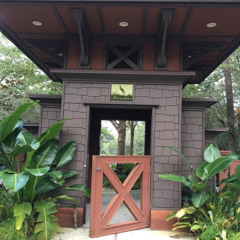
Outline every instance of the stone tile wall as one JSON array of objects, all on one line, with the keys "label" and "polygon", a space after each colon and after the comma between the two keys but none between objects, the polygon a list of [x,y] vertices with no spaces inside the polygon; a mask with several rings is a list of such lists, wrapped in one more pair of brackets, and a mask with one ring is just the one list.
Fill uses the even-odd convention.
[{"label": "stone tile wall", "polygon": [[[205,140],[204,117],[204,111],[202,110],[195,110],[189,109],[191,110],[183,110],[182,117],[182,151],[183,155],[187,158],[195,170],[199,165],[203,160],[203,152],[205,145]],[[181,171],[184,176],[189,176],[190,172],[189,168],[183,159],[182,162]]]},{"label": "stone tile wall", "polygon": [[41,119],[39,127],[39,132],[40,134],[47,130],[47,128],[61,119],[61,105],[47,106],[47,105],[45,106],[41,106]]},{"label": "stone tile wall", "polygon": [[[151,161],[152,176],[151,183],[151,199],[152,209],[167,208],[179,208],[179,184],[159,179],[158,174],[163,174],[172,173],[179,174],[179,159],[176,153],[162,147],[169,146],[176,148],[181,148],[179,139],[181,134],[181,84],[167,85],[169,84],[134,84],[134,100],[128,104],[142,105],[140,104],[158,105],[153,109],[151,150],[152,148]],[[111,84],[105,83],[100,84],[79,82],[65,82],[63,90],[63,103],[62,116],[69,119],[65,124],[62,133],[62,142],[65,143],[72,140],[76,141],[78,145],[77,152],[74,159],[69,166],[70,169],[78,171],[78,176],[73,180],[72,184],[76,184],[85,183],[87,174],[87,153],[88,137],[89,109],[86,104],[102,103],[103,104],[123,104],[123,102],[114,102],[110,101],[110,90]],[[80,205],[84,204],[82,197],[82,193],[72,192],[71,196],[79,197]]]}]

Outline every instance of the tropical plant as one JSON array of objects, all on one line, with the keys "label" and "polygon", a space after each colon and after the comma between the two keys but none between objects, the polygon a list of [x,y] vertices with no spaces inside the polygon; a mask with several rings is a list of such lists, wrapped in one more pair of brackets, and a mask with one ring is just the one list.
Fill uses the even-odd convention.
[{"label": "tropical plant", "polygon": [[[76,142],[69,142],[60,149],[58,140],[55,138],[64,124],[65,118],[51,126],[37,139],[30,133],[22,130],[23,124],[20,118],[25,111],[35,103],[25,103],[15,110],[11,115],[0,122],[0,141],[1,163],[4,167],[4,170],[0,172],[0,178],[5,189],[14,193],[14,216],[16,219],[16,230],[21,229],[24,223],[34,227],[39,239],[43,239],[48,240],[57,228],[56,218],[52,215],[56,212],[56,202],[63,199],[77,203],[75,199],[63,194],[57,194],[51,191],[57,188],[62,187],[66,179],[77,174],[75,171],[63,171],[59,169],[72,160],[76,149]],[[64,189],[65,190],[82,190],[86,196],[90,193],[86,190],[85,185],[77,184]],[[17,157],[21,153],[26,153],[26,158],[25,163],[21,170],[19,161]]]},{"label": "tropical plant", "polygon": [[240,176],[240,167],[237,167],[236,172],[231,182],[228,180],[222,181],[227,184],[220,193],[206,191],[209,178],[214,176],[225,169],[230,164],[235,160],[239,159],[240,156],[236,154],[232,154],[224,157],[222,157],[217,147],[213,144],[208,144],[204,152],[204,157],[205,161],[194,171],[190,163],[178,150],[168,147],[170,149],[178,153],[186,162],[190,169],[191,173],[188,177],[173,175],[159,175],[160,178],[183,183],[190,191],[190,198],[178,212],[172,212],[167,216],[166,220],[176,218],[180,221],[174,225],[173,231],[180,228],[189,228],[192,233],[200,239],[207,240],[215,239],[215,236],[225,240],[228,234],[232,231],[239,228],[239,212],[240,210],[238,202],[238,198],[240,194],[240,182],[237,176]]}]

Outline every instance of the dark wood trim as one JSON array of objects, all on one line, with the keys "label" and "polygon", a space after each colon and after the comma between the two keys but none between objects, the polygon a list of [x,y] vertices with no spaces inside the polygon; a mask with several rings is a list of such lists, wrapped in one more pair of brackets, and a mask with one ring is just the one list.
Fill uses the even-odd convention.
[{"label": "dark wood trim", "polygon": [[240,33],[237,38],[234,39],[222,53],[211,65],[209,65],[207,69],[198,77],[196,81],[189,83],[198,83],[198,84],[204,81],[219,65],[232,53],[239,47],[240,43]]},{"label": "dark wood trim", "polygon": [[85,81],[89,82],[89,80],[97,82],[117,82],[121,81],[128,82],[154,83],[165,83],[169,84],[178,83],[185,83],[189,81],[195,74],[195,72],[185,72],[163,71],[137,71],[105,70],[88,70],[80,69],[76,70],[68,69],[51,69],[51,73],[54,73],[64,81]]},{"label": "dark wood trim", "polygon": [[101,8],[100,6],[97,6],[97,11],[100,22],[102,33],[105,34],[105,27],[103,18]]},{"label": "dark wood trim", "polygon": [[167,61],[167,39],[169,28],[170,28],[173,17],[175,10],[173,9],[164,9],[160,11],[159,25],[158,26],[157,34],[156,51],[157,49],[156,56],[156,69],[166,69]]},{"label": "dark wood trim", "polygon": [[[120,38],[121,38],[121,41],[125,39],[130,39],[130,41],[139,41],[143,42],[150,41],[156,41],[156,38],[157,39],[155,34],[104,34],[100,33],[98,34],[94,34],[94,33],[90,36],[92,40],[97,41],[111,41],[111,39],[115,39],[116,40]],[[62,33],[42,33],[22,32],[18,32],[17,34],[22,36],[27,35],[37,36],[41,35],[48,36],[58,36],[63,38],[67,40],[75,40],[79,39],[78,34],[74,33],[66,33],[68,34]],[[186,38],[185,37],[190,38],[199,38],[199,36],[193,35],[188,35],[184,37],[176,34],[174,35],[169,33],[168,37],[168,41],[174,42],[178,41],[182,41]],[[236,36],[217,35],[219,36],[212,35],[214,36],[208,36],[202,35],[201,38],[207,38],[205,39],[214,38],[218,39],[217,38],[221,39],[224,38],[228,39],[232,39]]]},{"label": "dark wood trim", "polygon": [[[126,63],[132,70],[139,70],[140,68],[140,48],[139,46],[134,44],[135,45],[128,44],[126,45],[118,44],[116,45],[110,45],[108,48],[107,54],[109,55],[109,51],[110,51],[116,55],[117,57],[115,60],[108,64],[108,60],[106,63],[106,68],[109,69],[115,69],[116,65],[117,65],[122,62]],[[132,53],[137,52],[138,54],[138,56],[137,63],[134,63],[129,57]],[[118,49],[118,46],[125,46],[130,47],[130,49],[123,52]],[[108,59],[108,55],[107,58],[105,59]]]},{"label": "dark wood trim", "polygon": [[193,12],[193,8],[191,6],[188,10],[188,12],[186,17],[182,26],[179,34],[182,35],[184,34],[185,30],[190,18],[191,17]]},{"label": "dark wood trim", "polygon": [[29,98],[34,101],[40,101],[39,104],[42,105],[56,105],[60,106],[61,105],[62,97],[61,95],[47,95],[39,94],[35,94],[33,95],[28,95],[28,99]]},{"label": "dark wood trim", "polygon": [[208,53],[212,51],[222,50],[227,43],[228,42],[194,42],[190,41],[192,42],[184,42],[183,45],[183,70],[188,70],[188,66],[189,67],[194,64],[203,56]]},{"label": "dark wood trim", "polygon": [[39,130],[39,123],[25,123],[24,122],[23,127],[31,133],[35,135],[37,135]]},{"label": "dark wood trim", "polygon": [[226,2],[226,0],[200,0],[202,1],[196,0],[191,0],[191,3],[189,3],[189,0],[183,0],[179,1],[173,0],[125,0],[41,0],[41,3],[38,2],[40,1],[38,0],[10,0],[0,0],[4,3],[9,4],[13,4],[17,3],[22,4],[31,3],[38,4],[44,3],[53,4],[59,3],[60,4],[65,4],[69,5],[70,4],[74,4],[78,3],[90,5],[101,4],[107,5],[108,4],[122,4],[120,3],[129,4],[149,4],[147,5],[156,4],[169,4],[182,5],[187,3],[188,4],[197,4],[199,5],[204,4],[208,6],[212,4],[222,4],[226,5],[227,3],[232,4],[236,4],[240,3],[240,0],[230,0]]},{"label": "dark wood trim", "polygon": [[147,19],[148,7],[144,6],[143,8],[143,12],[142,25],[142,34],[145,35],[146,33],[146,23]]},{"label": "dark wood trim", "polygon": [[96,108],[101,108],[110,109],[114,108],[115,109],[126,109],[124,108],[131,109],[140,109],[145,110],[159,107],[159,105],[155,104],[148,104],[144,103],[138,104],[126,102],[122,103],[124,102],[115,101],[117,102],[102,103],[90,102],[83,102],[84,105]]},{"label": "dark wood trim", "polygon": [[208,128],[206,129],[205,130],[205,139],[211,138],[212,139],[213,139],[218,135],[222,133],[224,133],[228,131],[228,128]]},{"label": "dark wood trim", "polygon": [[218,102],[218,100],[217,99],[205,98],[182,98],[182,110],[203,110],[210,107]]},{"label": "dark wood trim", "polygon": [[79,34],[80,46],[79,66],[80,67],[85,67],[89,68],[90,66],[90,33],[91,35],[90,30],[85,11],[83,8],[72,8],[70,10],[77,25]]},{"label": "dark wood trim", "polygon": [[[64,57],[66,54],[65,50],[66,48],[65,43],[66,45],[65,40],[52,40],[40,39],[42,40],[36,39],[24,39],[24,41],[28,44],[32,45],[34,47],[39,49],[47,54],[52,59],[63,68],[64,66]],[[53,46],[56,48],[55,51],[49,51],[48,48],[49,46]],[[64,55],[62,56],[58,56],[58,53],[62,53]]]},{"label": "dark wood trim", "polygon": [[64,22],[64,21],[58,11],[56,7],[57,6],[53,6],[52,8],[56,16],[60,23],[60,24],[63,28],[65,33],[69,33],[69,31],[67,27]]}]

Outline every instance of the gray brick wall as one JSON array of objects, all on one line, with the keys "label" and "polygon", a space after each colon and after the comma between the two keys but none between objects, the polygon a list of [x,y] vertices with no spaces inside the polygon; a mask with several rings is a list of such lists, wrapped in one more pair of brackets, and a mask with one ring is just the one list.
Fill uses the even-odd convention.
[{"label": "gray brick wall", "polygon": [[45,105],[47,106],[41,106],[41,119],[39,127],[39,132],[40,134],[44,132],[50,126],[55,123],[59,120],[61,119],[61,106],[59,105],[49,106]]},{"label": "gray brick wall", "polygon": [[[166,173],[179,174],[179,157],[173,152],[163,148],[165,146],[181,148],[179,138],[181,134],[181,102],[180,98],[181,94],[181,84],[172,85],[162,84],[134,84],[134,100],[130,104],[142,105],[140,104],[158,105],[153,110],[151,147],[152,151],[151,167],[152,171],[151,186],[151,202],[152,208],[179,208],[179,184],[159,179],[157,175],[161,173],[168,174]],[[63,103],[62,116],[69,119],[64,126],[62,133],[62,142],[65,143],[72,140],[76,141],[78,145],[77,152],[74,159],[68,167],[70,169],[78,171],[78,176],[70,183],[73,184],[85,183],[87,172],[87,147],[88,141],[87,137],[88,131],[88,106],[83,103],[124,104],[121,102],[111,102],[109,94],[111,85],[107,83],[98,84],[94,83],[69,82],[65,82],[63,89]],[[79,197],[80,205],[84,204],[81,193],[74,192],[73,195]]]},{"label": "gray brick wall", "polygon": [[[202,110],[194,110],[190,109],[192,110],[183,110],[182,117],[182,152],[184,155],[190,162],[194,168],[195,170],[203,160],[203,152],[205,145],[205,138],[204,117],[204,111]],[[187,176],[191,173],[187,165],[183,159],[182,161],[182,165],[181,169],[183,176]]]}]

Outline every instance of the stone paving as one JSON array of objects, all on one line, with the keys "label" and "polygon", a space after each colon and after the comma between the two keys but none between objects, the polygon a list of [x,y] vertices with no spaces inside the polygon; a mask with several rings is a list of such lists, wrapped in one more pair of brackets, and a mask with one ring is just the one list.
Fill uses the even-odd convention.
[{"label": "stone paving", "polygon": [[[99,240],[148,240],[171,240],[175,239],[184,240],[192,240],[196,239],[194,238],[189,235],[185,233],[179,232],[161,231],[151,230],[150,228],[146,228],[144,229],[140,229],[138,230],[121,233],[95,238],[93,239]],[[93,238],[89,238],[89,228],[78,228],[77,230],[69,228],[63,228],[61,232],[52,239],[55,240],[88,240]]]}]

